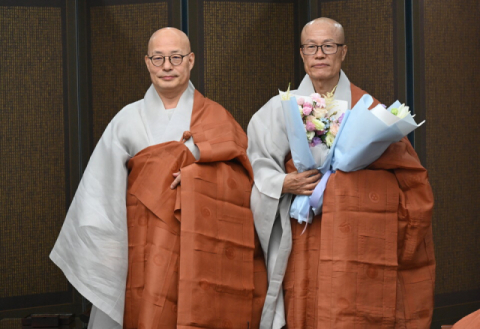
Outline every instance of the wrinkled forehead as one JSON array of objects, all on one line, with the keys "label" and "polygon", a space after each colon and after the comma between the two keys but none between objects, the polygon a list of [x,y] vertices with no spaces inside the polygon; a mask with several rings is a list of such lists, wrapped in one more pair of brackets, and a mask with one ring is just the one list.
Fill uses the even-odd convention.
[{"label": "wrinkled forehead", "polygon": [[344,36],[342,32],[342,29],[330,23],[320,22],[322,23],[316,23],[306,26],[302,32],[301,39],[302,44],[309,43],[320,43],[327,42],[344,43]]}]

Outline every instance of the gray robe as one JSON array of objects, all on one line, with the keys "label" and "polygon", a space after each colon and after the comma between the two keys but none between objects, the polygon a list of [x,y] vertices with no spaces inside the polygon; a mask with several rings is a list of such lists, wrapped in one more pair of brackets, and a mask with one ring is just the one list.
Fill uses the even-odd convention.
[{"label": "gray robe", "polygon": [[[194,86],[190,82],[187,89],[182,95],[170,120],[158,93],[152,85],[146,93],[144,99],[128,105],[120,111],[110,122],[94,150],[75,195],[58,238],[50,255],[51,259],[63,272],[72,285],[95,306],[89,328],[107,329],[122,326],[125,300],[125,292],[128,263],[128,252],[126,195],[128,175],[127,163],[135,154],[149,146],[170,141],[178,141],[183,137],[183,132],[189,130],[193,106]],[[199,151],[192,139],[184,143],[198,160]]]},{"label": "gray robe", "polygon": [[[285,128],[285,122],[279,94],[271,99],[252,117],[247,130],[249,142],[247,153],[253,168],[255,185],[252,190],[251,201],[251,206],[257,231],[267,264],[269,286],[263,310],[260,328],[265,329],[276,329],[281,328],[286,324],[284,306],[282,284],[292,246],[292,238],[289,211],[293,195],[281,193],[286,174],[284,164],[285,157],[290,151],[289,145]],[[349,80],[342,70],[334,99],[347,101],[349,110],[351,107],[351,93]],[[308,96],[315,92],[312,82],[307,74],[297,90],[291,92],[297,95]]]}]

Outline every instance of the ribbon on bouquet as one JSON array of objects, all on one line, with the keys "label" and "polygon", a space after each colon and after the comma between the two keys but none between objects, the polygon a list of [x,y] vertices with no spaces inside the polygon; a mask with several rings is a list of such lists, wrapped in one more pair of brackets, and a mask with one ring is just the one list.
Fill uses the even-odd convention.
[{"label": "ribbon on bouquet", "polygon": [[321,209],[321,205],[323,204],[323,198],[324,192],[326,188],[327,183],[332,172],[331,170],[327,170],[315,188],[312,194],[309,198],[309,203],[312,208],[316,216],[317,215],[319,214]]}]

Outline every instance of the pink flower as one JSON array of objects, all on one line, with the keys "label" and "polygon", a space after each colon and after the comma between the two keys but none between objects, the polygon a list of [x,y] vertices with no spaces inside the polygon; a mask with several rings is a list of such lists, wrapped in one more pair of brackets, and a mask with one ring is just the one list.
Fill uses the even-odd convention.
[{"label": "pink flower", "polygon": [[315,130],[315,126],[311,121],[307,121],[306,124],[306,130],[309,131],[313,131]]},{"label": "pink flower", "polygon": [[316,106],[319,107],[324,108],[326,107],[326,103],[324,98],[321,98],[317,103],[316,101]]},{"label": "pink flower", "polygon": [[302,105],[303,105],[305,101],[304,98],[300,97],[298,98],[297,99],[297,104],[301,106]]},{"label": "pink flower", "polygon": [[312,100],[316,103],[316,106],[314,107],[324,107],[326,106],[325,99],[321,97],[318,93],[315,93],[311,95]]},{"label": "pink flower", "polygon": [[313,101],[318,102],[321,98],[320,94],[316,93],[314,93],[309,96],[311,97]]},{"label": "pink flower", "polygon": [[337,135],[339,128],[339,124],[336,123],[332,123],[330,126],[330,133],[334,135],[335,136]]},{"label": "pink flower", "polygon": [[303,106],[303,114],[307,116],[308,115],[312,112],[312,105],[309,103],[304,103]]}]

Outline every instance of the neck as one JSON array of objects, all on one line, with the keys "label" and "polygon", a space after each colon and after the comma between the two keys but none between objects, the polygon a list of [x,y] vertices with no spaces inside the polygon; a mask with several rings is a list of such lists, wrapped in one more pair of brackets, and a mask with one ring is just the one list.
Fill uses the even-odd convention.
[{"label": "neck", "polygon": [[164,109],[169,109],[176,108],[180,99],[182,95],[188,87],[188,85],[179,89],[178,89],[166,91],[165,90],[159,91],[156,87],[156,90],[164,105]]},{"label": "neck", "polygon": [[323,81],[317,80],[312,80],[313,85],[316,93],[318,93],[321,95],[325,95],[333,90],[338,84],[340,76],[340,73],[339,75],[331,79],[327,80],[321,80]]}]

